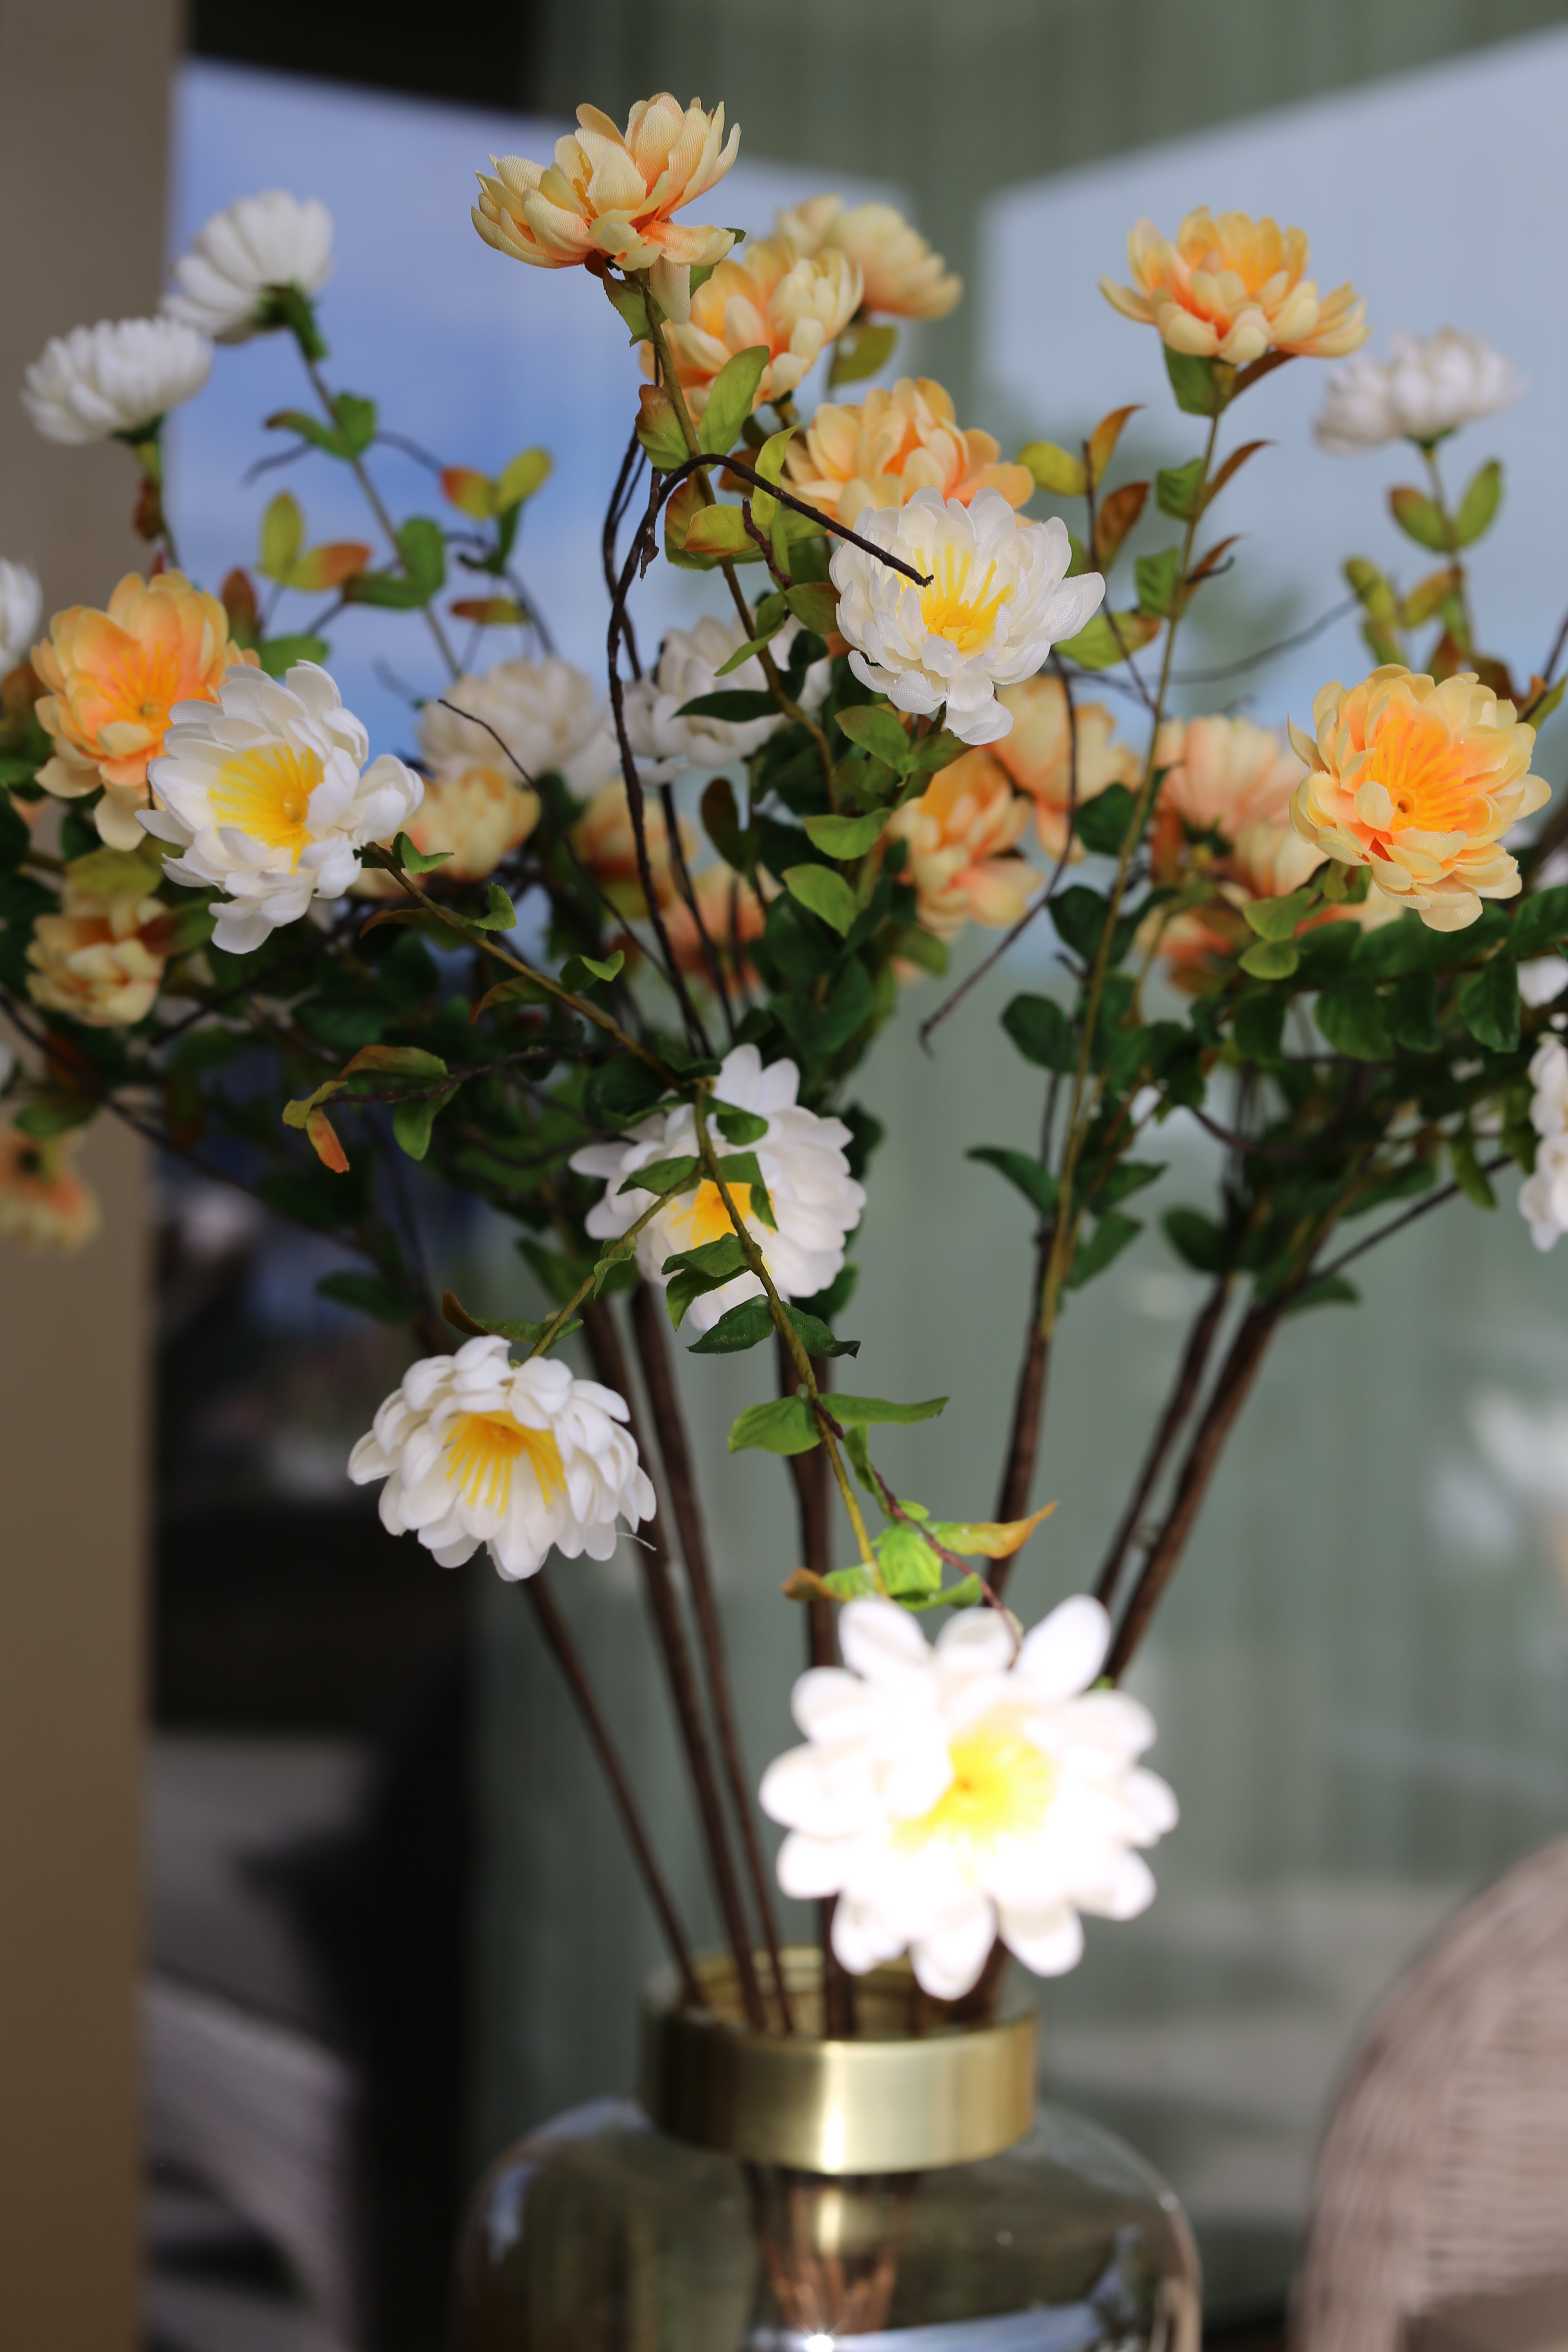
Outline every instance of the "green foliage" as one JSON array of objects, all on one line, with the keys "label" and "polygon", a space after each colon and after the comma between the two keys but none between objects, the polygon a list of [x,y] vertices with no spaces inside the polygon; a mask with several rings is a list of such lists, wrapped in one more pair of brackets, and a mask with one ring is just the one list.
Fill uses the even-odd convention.
[{"label": "green foliage", "polygon": [[1173,546],[1154,554],[1140,556],[1133,566],[1139,610],[1147,615],[1169,621],[1182,610],[1183,592],[1180,547]]},{"label": "green foliage", "polygon": [[1511,1053],[1519,1044],[1521,1024],[1521,1006],[1517,966],[1513,960],[1501,952],[1494,954],[1479,971],[1462,982],[1458,993],[1458,1010],[1471,1034],[1484,1046],[1498,1053]]},{"label": "green foliage", "polygon": [[835,346],[829,378],[829,391],[847,383],[861,381],[877,373],[890,358],[897,342],[897,329],[890,325],[854,323],[841,333]]},{"label": "green foliage", "polygon": [[1003,1028],[1023,1057],[1045,1069],[1066,1075],[1077,1066],[1079,1048],[1071,1022],[1064,1008],[1053,999],[1034,995],[1019,995],[1012,1000],[1002,1015]]},{"label": "green foliage", "polygon": [[760,379],[771,355],[765,344],[747,348],[731,357],[712,382],[704,411],[697,425],[700,449],[718,457],[728,453],[739,437],[743,422],[750,416]]},{"label": "green foliage", "polygon": [[1423,547],[1436,552],[1447,552],[1449,544],[1448,530],[1441,509],[1433,499],[1409,486],[1398,486],[1389,490],[1388,502],[1394,521],[1406,535]]},{"label": "green foliage", "polygon": [[1461,498],[1454,520],[1455,545],[1463,548],[1479,539],[1491,525],[1500,505],[1503,487],[1502,464],[1494,458],[1482,466],[1472,478]]},{"label": "green foliage", "polygon": [[1205,470],[1205,462],[1201,455],[1178,467],[1159,470],[1155,478],[1157,504],[1162,511],[1175,520],[1185,521],[1195,520],[1202,510]]},{"label": "green foliage", "polygon": [[1086,849],[1094,854],[1117,856],[1121,849],[1135,807],[1135,796],[1125,784],[1114,782],[1094,796],[1079,803],[1075,812],[1074,829]]},{"label": "green foliage", "polygon": [[[730,1453],[752,1448],[787,1456],[809,1451],[820,1443],[820,1433],[807,1399],[798,1391],[791,1396],[770,1400],[742,1412],[730,1430],[728,1446]],[[837,1413],[839,1400],[834,1399]]]},{"label": "green foliage", "polygon": [[1185,413],[1208,418],[1219,414],[1225,404],[1226,393],[1219,363],[1210,358],[1179,352],[1163,343],[1162,349],[1166,370],[1178,407]]},{"label": "green foliage", "polygon": [[1057,1176],[1027,1154],[1004,1147],[974,1147],[965,1153],[967,1159],[993,1167],[1018,1190],[1044,1220],[1054,1214],[1060,1190]]},{"label": "green foliage", "polygon": [[830,867],[819,865],[791,866],[781,877],[791,896],[841,936],[847,935],[858,911],[855,894],[845,878]]}]

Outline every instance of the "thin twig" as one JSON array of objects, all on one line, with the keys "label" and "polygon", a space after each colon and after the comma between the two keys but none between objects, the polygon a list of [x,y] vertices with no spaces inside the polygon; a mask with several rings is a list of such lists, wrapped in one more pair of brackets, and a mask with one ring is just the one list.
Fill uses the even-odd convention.
[{"label": "thin twig", "polygon": [[1230,1291],[1231,1276],[1221,1275],[1194,1322],[1164,1412],[1152,1436],[1126,1508],[1112,1537],[1095,1587],[1096,1596],[1108,1610],[1114,1602],[1128,1552],[1137,1534],[1146,1506],[1171,1451],[1195,1402]]}]

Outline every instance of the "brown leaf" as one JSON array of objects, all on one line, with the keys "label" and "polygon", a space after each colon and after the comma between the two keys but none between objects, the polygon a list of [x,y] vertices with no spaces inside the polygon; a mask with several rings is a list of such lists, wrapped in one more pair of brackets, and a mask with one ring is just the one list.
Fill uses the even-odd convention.
[{"label": "brown leaf", "polygon": [[1096,516],[1093,552],[1095,566],[1102,572],[1109,570],[1127,536],[1138,521],[1145,504],[1150,485],[1146,480],[1121,485],[1106,498]]},{"label": "brown leaf", "polygon": [[803,1568],[797,1568],[781,1587],[784,1598],[799,1601],[811,1601],[820,1600],[833,1600],[834,1596],[820,1575]]},{"label": "brown leaf", "polygon": [[1199,583],[1213,573],[1228,550],[1237,543],[1239,534],[1232,534],[1223,539],[1209,549],[1187,576],[1186,585],[1189,587]]},{"label": "brown leaf", "polygon": [[318,1157],[331,1171],[338,1173],[347,1172],[350,1163],[342,1146],[325,1112],[318,1108],[310,1112],[305,1122],[305,1132]]},{"label": "brown leaf", "polygon": [[1274,446],[1270,440],[1258,439],[1243,445],[1231,453],[1218,470],[1209,486],[1205,499],[1205,508],[1216,498],[1229,481],[1252,455],[1264,448]]},{"label": "brown leaf", "polygon": [[1026,1542],[1037,1527],[1058,1507],[1053,1501],[1026,1517],[1009,1522],[966,1523],[948,1536],[948,1548],[964,1555],[976,1554],[993,1559],[1011,1557]]},{"label": "brown leaf", "polygon": [[1091,486],[1097,487],[1109,465],[1127,420],[1141,408],[1142,404],[1133,404],[1110,413],[1097,425],[1087,445],[1086,455],[1087,469]]}]

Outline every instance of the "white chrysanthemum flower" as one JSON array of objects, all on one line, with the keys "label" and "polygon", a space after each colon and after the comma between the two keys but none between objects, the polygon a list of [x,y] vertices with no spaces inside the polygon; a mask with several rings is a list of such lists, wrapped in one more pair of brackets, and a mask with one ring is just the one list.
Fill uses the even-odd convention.
[{"label": "white chrysanthemum flower", "polygon": [[342,707],[337,686],[323,668],[300,662],[280,682],[250,667],[237,667],[226,674],[216,702],[188,701],[174,705],[162,755],[148,769],[160,805],[139,815],[146,831],[184,849],[184,856],[165,862],[164,873],[184,885],[216,887],[229,895],[213,934],[219,949],[240,954],[258,947],[273,929],[302,918],[312,899],[331,900],[346,892],[360,871],[359,850],[371,842],[392,838],[420,804],[424,782],[400,761],[384,753],[367,767],[369,739],[363,723]]},{"label": "white chrysanthemum flower", "polygon": [[280,324],[268,298],[291,287],[308,298],[319,291],[331,274],[333,223],[324,204],[274,190],[239,199],[210,217],[195,237],[191,249],[173,265],[177,289],[164,297],[163,312],[228,345],[242,342],[262,330]]},{"label": "white chrysanthemum flower", "polygon": [[1178,1819],[1174,1798],[1164,1782],[1135,1763],[1155,1735],[1147,1709],[1121,1692],[1089,1690],[1102,1665],[1110,1628],[1101,1605],[1082,1595],[1063,1602],[1026,1637],[1016,1656],[1009,1623],[999,1612],[978,1608],[952,1618],[932,1648],[910,1613],[886,1599],[851,1601],[839,1621],[845,1667],[811,1669],[795,1683],[793,1713],[810,1743],[774,1760],[761,1782],[763,1810],[789,1831],[777,1860],[780,1887],[797,1899],[837,1895],[833,1945],[845,1968],[860,1974],[909,1950],[919,1983],[935,1998],[956,1999],[975,1983],[996,1935],[1036,1974],[1065,1973],[1082,1955],[1081,1913],[1126,1920],[1145,1908],[1156,1892],[1151,1871],[1133,1849],[1153,1844]]},{"label": "white chrysanthemum flower", "polygon": [[1424,340],[1399,333],[1392,338],[1388,362],[1381,363],[1363,354],[1330,376],[1313,433],[1319,446],[1331,454],[1354,455],[1403,437],[1426,444],[1513,404],[1526,386],[1510,362],[1475,334],[1447,328]]},{"label": "white chrysanthemum flower", "polygon": [[1535,1009],[1553,1003],[1568,984],[1568,961],[1557,953],[1521,961],[1516,969],[1521,998],[1525,1006]]},{"label": "white chrysanthemum flower", "polygon": [[931,580],[923,589],[851,543],[838,542],[829,570],[840,594],[837,627],[851,646],[850,665],[856,676],[902,711],[927,716],[946,705],[946,725],[964,743],[990,743],[1011,731],[1013,717],[995,692],[1040,670],[1053,645],[1079,632],[1101,603],[1105,582],[1097,572],[1068,579],[1072,550],[1066,526],[1056,517],[1044,523],[1022,520],[997,489],[982,489],[967,506],[927,488],[900,508],[861,511],[856,526],[860,534]]},{"label": "white chrysanthemum flower", "polygon": [[500,1574],[510,1580],[527,1579],[540,1569],[552,1546],[567,1558],[609,1559],[616,1546],[618,1517],[633,1530],[655,1516],[656,1496],[625,1423],[628,1407],[617,1392],[575,1376],[558,1359],[536,1358],[514,1366],[505,1339],[481,1336],[467,1341],[455,1354],[417,1360],[376,1412],[373,1429],[352,1450],[348,1473],[357,1485],[385,1478],[379,1506],[382,1523],[393,1533],[415,1532],[443,1567],[460,1566],[484,1543]]},{"label": "white chrysanthemum flower", "polygon": [[1540,1044],[1529,1066],[1534,1089],[1531,1105],[1531,1120],[1539,1139],[1533,1172],[1521,1187],[1518,1206],[1529,1223],[1535,1246],[1544,1253],[1568,1230],[1568,1049],[1554,1036]]},{"label": "white chrysanthemum flower", "polygon": [[444,688],[438,699],[426,703],[419,715],[420,752],[435,777],[456,777],[477,766],[494,768],[520,781],[506,756],[508,751],[531,779],[550,771],[564,772],[602,732],[602,719],[592,679],[571,664],[552,655],[538,662],[523,657],[504,661],[479,674],[466,673]]},{"label": "white chrysanthemum flower", "polygon": [[0,677],[26,659],[37,631],[42,611],[42,586],[33,571],[25,564],[0,559]]},{"label": "white chrysanthemum flower", "polygon": [[[721,677],[717,673],[747,639],[740,624],[706,614],[689,631],[671,629],[664,638],[655,677],[628,685],[625,703],[627,736],[646,782],[665,782],[687,766],[719,769],[752,754],[783,721],[778,715],[740,723],[705,717],[681,718],[677,715],[687,703],[721,691],[764,691],[766,681],[760,659],[755,656]],[[808,668],[800,699],[802,708],[814,711],[825,698],[830,682],[831,662],[826,658]],[[791,618],[769,647],[781,669],[785,667],[800,623]]]},{"label": "white chrysanthemum flower", "polygon": [[[751,1186],[736,1185],[731,1192],[782,1299],[810,1298],[834,1280],[844,1262],[846,1237],[858,1223],[867,1195],[849,1174],[845,1151],[852,1134],[840,1120],[822,1118],[797,1104],[799,1073],[793,1061],[780,1060],[763,1068],[757,1047],[747,1044],[731,1050],[712,1085],[718,1101],[767,1119],[766,1134],[745,1150],[754,1152],[777,1224],[771,1228],[751,1209]],[[626,1178],[651,1163],[692,1153],[698,1148],[693,1111],[685,1104],[639,1123],[624,1141],[584,1147],[570,1161],[576,1171],[607,1180],[605,1195],[588,1213],[585,1230],[596,1239],[610,1239],[625,1232],[650,1205],[648,1193],[619,1189]],[[669,1200],[637,1238],[637,1263],[646,1279],[662,1285],[666,1259],[722,1237],[732,1230],[716,1184],[707,1180]],[[698,1332],[709,1330],[733,1306],[763,1293],[760,1278],[747,1271],[691,1304],[688,1319]],[[709,1122],[721,1160],[731,1151]]]},{"label": "white chrysanthemum flower", "polygon": [[154,317],[79,326],[67,336],[51,339],[41,356],[26,369],[20,398],[33,424],[44,436],[61,444],[84,445],[119,436],[137,436],[148,431],[167,411],[195,395],[206,383],[213,364],[210,342],[192,326],[173,318]]}]

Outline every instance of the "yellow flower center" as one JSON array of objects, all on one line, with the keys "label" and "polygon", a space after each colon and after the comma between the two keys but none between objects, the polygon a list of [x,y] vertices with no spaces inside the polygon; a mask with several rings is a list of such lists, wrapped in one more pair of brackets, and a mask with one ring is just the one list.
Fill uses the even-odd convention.
[{"label": "yellow flower center", "polygon": [[547,1504],[565,1491],[565,1476],[559,1448],[552,1432],[524,1427],[509,1412],[463,1414],[454,1419],[446,1446],[447,1474],[468,1506],[504,1514],[510,1506],[513,1470],[520,1460],[526,1461]]},{"label": "yellow flower center", "polygon": [[322,762],[314,752],[300,752],[286,745],[279,744],[237,755],[222,763],[211,786],[210,802],[216,824],[235,826],[272,849],[284,852],[292,866],[310,838],[306,817],[310,796],[323,776]]},{"label": "yellow flower center", "polygon": [[1057,1769],[1032,1741],[1005,1718],[985,1723],[952,1740],[949,1750],[954,1777],[937,1802],[926,1814],[898,1825],[893,1843],[904,1851],[916,1851],[937,1839],[972,1848],[987,1846],[1005,1837],[1031,1835],[1042,1827],[1056,1790]]},{"label": "yellow flower center", "polygon": [[1391,832],[1415,831],[1437,834],[1479,833],[1487,830],[1489,811],[1484,785],[1474,772],[1473,747],[1454,740],[1441,721],[1395,705],[1386,712],[1377,729],[1360,781],[1382,783],[1394,808]]},{"label": "yellow flower center", "polygon": [[[704,1179],[691,1195],[683,1194],[670,1205],[669,1217],[670,1227],[679,1226],[684,1235],[674,1246],[684,1251],[712,1242],[733,1230],[718,1187],[711,1180]],[[730,1191],[743,1217],[749,1217],[751,1207],[751,1186],[731,1185]]]},{"label": "yellow flower center", "polygon": [[921,592],[921,614],[930,633],[946,638],[961,655],[968,655],[988,641],[994,632],[999,609],[1013,599],[1013,584],[995,585],[995,560],[988,563],[983,578],[976,583],[973,579],[979,559],[947,542],[931,561],[932,583]]}]

